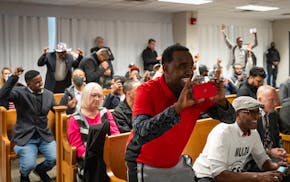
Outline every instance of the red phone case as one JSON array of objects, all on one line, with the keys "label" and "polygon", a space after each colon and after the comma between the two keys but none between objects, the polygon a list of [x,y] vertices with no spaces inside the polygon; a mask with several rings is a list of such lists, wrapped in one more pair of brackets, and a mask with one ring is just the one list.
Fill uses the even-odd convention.
[{"label": "red phone case", "polygon": [[207,98],[211,97],[216,96],[216,87],[215,83],[211,82],[207,82],[207,83],[197,85],[193,85],[192,87],[192,91],[193,97],[194,99]]}]

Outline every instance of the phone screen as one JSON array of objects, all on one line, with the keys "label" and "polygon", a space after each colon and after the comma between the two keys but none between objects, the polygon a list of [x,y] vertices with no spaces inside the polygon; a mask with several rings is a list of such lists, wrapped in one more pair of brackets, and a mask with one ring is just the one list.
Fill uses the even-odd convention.
[{"label": "phone screen", "polygon": [[281,166],[276,170],[282,173],[285,173],[287,171],[288,167],[284,166]]}]

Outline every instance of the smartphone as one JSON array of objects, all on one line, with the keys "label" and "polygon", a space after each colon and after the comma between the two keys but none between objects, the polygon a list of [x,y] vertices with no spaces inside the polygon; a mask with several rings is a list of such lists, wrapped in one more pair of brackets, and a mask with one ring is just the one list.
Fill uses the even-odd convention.
[{"label": "smartphone", "polygon": [[276,170],[282,173],[285,173],[288,169],[288,167],[286,166],[281,166]]},{"label": "smartphone", "polygon": [[211,97],[216,96],[216,87],[215,83],[211,82],[208,82],[206,83],[195,85],[192,86],[192,95],[194,99],[207,98]]}]

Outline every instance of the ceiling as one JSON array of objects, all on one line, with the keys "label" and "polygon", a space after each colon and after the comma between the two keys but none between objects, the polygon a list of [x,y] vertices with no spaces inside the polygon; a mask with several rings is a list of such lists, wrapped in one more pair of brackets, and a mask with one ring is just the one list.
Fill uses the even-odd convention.
[{"label": "ceiling", "polygon": [[[55,5],[66,6],[89,7],[104,8],[123,10],[130,10],[150,12],[163,12],[170,13],[184,11],[197,11],[199,15],[208,15],[216,16],[237,17],[246,18],[263,19],[272,20],[290,18],[290,0],[213,0],[213,3],[210,3],[202,5],[188,5],[173,3],[158,2],[157,0],[0,0],[0,2],[30,3],[43,4]],[[246,5],[251,4],[279,7],[281,9],[267,12],[253,12],[243,11],[235,9],[236,6]]]}]

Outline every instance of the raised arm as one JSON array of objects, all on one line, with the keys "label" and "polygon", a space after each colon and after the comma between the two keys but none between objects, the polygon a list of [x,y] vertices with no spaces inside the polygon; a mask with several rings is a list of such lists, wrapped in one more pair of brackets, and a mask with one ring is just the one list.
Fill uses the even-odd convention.
[{"label": "raised arm", "polygon": [[41,56],[38,60],[38,64],[37,62],[38,66],[44,66],[47,62],[48,60],[46,55],[47,55],[49,48],[44,48],[43,50],[43,54]]},{"label": "raised arm", "polygon": [[79,48],[78,47],[77,52],[78,56],[77,59],[74,60],[72,66],[73,68],[77,68],[78,67],[80,62],[83,58],[83,51]]},{"label": "raised arm", "polygon": [[252,49],[256,47],[258,44],[257,36],[257,32],[253,32],[254,36],[254,43],[252,47]]},{"label": "raised arm", "polygon": [[225,26],[224,24],[222,25],[221,26],[221,32],[223,33],[224,37],[224,39],[229,49],[231,49],[235,46],[234,45],[229,39],[227,33],[226,35]]}]

